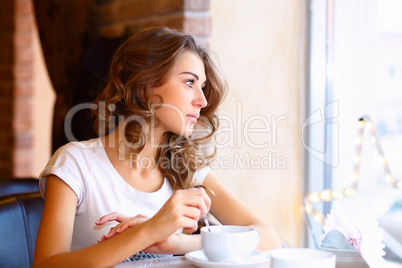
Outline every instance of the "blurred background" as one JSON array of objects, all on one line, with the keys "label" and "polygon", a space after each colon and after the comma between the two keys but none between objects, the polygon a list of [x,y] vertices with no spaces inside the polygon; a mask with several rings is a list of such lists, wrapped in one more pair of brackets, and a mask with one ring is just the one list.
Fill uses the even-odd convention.
[{"label": "blurred background", "polygon": [[[214,52],[229,84],[229,93],[220,110],[221,129],[217,136],[219,151],[212,167],[229,189],[245,202],[265,221],[276,229],[285,243],[291,246],[304,246],[312,244],[303,201],[304,195],[334,187],[341,188],[348,187],[352,181],[354,153],[358,119],[364,115],[370,115],[377,130],[391,169],[399,176],[402,120],[401,67],[402,23],[395,12],[402,9],[398,0],[319,0],[83,0],[2,0],[0,6],[0,177],[37,177],[55,150],[70,140],[84,140],[95,137],[88,105],[102,88],[111,57],[120,42],[143,27],[161,25],[183,30],[193,35],[201,45],[207,46]],[[372,197],[378,182],[385,191],[378,199],[383,201],[388,190],[393,192],[393,199],[384,201],[383,215],[401,195],[400,190],[386,184],[381,165],[375,166],[375,149],[364,153],[366,163],[361,163],[361,180],[369,183],[365,189],[371,189],[367,196]],[[329,212],[330,202],[317,206],[322,213]]]}]

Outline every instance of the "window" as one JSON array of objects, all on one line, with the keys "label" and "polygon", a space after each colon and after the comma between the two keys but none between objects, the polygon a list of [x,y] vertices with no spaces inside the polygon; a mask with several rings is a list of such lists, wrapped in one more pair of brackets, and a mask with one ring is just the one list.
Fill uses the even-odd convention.
[{"label": "window", "polygon": [[[340,199],[332,198],[331,202],[317,202],[314,207],[326,215],[334,202],[339,202],[351,218],[365,207],[369,208],[393,237],[402,242],[402,231],[393,231],[400,225],[402,220],[385,220],[395,214],[402,215],[402,209],[398,209],[402,195],[402,182],[396,185],[398,180],[402,178],[402,117],[402,18],[399,14],[402,9],[402,1],[394,0],[382,0],[328,1],[310,0],[310,68],[309,117],[304,126],[306,130],[305,146],[308,159],[308,192],[320,192],[326,189],[344,189],[353,185],[353,180],[357,180],[357,192],[349,197]],[[373,136],[366,124],[363,136],[359,137],[358,120],[363,117],[366,121],[371,119],[378,137]],[[312,242],[318,242],[320,229],[313,229],[318,232]],[[383,155],[378,152],[378,143],[383,150]],[[391,172],[386,171],[386,162]],[[360,167],[356,172],[355,167]]]}]

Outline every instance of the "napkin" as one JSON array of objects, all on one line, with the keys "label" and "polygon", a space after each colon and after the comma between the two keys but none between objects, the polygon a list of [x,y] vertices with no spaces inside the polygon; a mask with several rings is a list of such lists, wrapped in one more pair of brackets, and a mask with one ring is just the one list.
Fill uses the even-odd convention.
[{"label": "napkin", "polygon": [[356,250],[362,257],[370,267],[379,267],[386,261],[382,258],[385,254],[383,242],[382,244],[383,236],[382,230],[378,225],[378,221],[373,217],[368,209],[363,209],[354,219],[350,220],[340,206],[336,202],[328,215],[325,222],[324,231],[321,247],[345,250]]}]

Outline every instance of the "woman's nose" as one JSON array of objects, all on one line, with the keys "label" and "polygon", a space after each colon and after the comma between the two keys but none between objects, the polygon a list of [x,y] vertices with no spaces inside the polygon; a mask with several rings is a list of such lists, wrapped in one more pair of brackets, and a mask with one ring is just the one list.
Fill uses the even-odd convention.
[{"label": "woman's nose", "polygon": [[199,88],[201,89],[197,90],[197,95],[194,101],[194,105],[201,108],[205,108],[206,107],[208,103],[206,97],[205,97],[203,89]]}]

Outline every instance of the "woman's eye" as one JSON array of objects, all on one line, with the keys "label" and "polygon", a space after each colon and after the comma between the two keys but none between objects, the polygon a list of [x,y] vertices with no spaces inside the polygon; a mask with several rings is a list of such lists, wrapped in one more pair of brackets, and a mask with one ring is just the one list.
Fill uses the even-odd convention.
[{"label": "woman's eye", "polygon": [[194,82],[194,80],[188,80],[190,81],[186,81],[186,84],[190,87],[192,87]]}]

